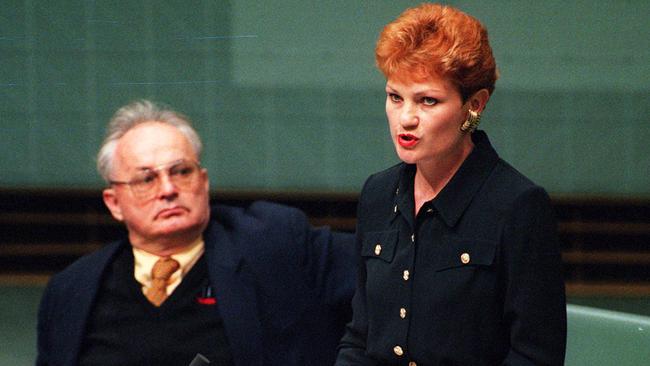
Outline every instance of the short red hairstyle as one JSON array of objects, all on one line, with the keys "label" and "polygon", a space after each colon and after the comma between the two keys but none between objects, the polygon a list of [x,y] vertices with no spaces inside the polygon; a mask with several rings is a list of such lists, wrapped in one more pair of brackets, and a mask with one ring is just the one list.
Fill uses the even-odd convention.
[{"label": "short red hairstyle", "polygon": [[453,7],[436,4],[424,4],[405,10],[397,19],[385,26],[379,38],[375,49],[376,63],[387,79],[392,78],[402,81],[419,81],[431,76],[448,78],[457,86],[464,101],[479,90],[485,88],[491,94],[494,89],[498,74],[495,61],[489,44],[487,30],[477,19]]}]

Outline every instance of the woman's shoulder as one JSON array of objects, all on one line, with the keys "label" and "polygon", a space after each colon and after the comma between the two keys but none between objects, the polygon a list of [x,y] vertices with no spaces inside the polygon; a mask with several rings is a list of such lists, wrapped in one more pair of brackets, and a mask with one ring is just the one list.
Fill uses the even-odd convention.
[{"label": "woman's shoulder", "polygon": [[498,184],[502,184],[514,190],[528,190],[534,187],[541,188],[538,184],[507,162],[502,159],[499,159],[492,173],[491,178],[493,180]]},{"label": "woman's shoulder", "polygon": [[403,170],[408,166],[404,162],[400,162],[384,170],[375,173],[370,175],[364,184],[364,188],[369,185],[373,185],[384,186],[386,189],[385,185],[390,183],[397,184],[401,175]]},{"label": "woman's shoulder", "polygon": [[544,188],[536,183],[504,160],[499,159],[484,187],[486,191],[490,192],[490,195],[493,201],[498,202],[500,206],[505,205],[511,205],[523,201],[548,201],[548,194]]},{"label": "woman's shoulder", "polygon": [[392,213],[397,189],[399,186],[404,169],[409,166],[403,163],[399,163],[389,168],[371,175],[366,181],[363,187],[359,200],[357,215],[360,221],[363,221],[370,216],[378,218],[384,217]]},{"label": "woman's shoulder", "polygon": [[387,197],[393,195],[395,190],[398,186],[402,172],[406,167],[406,163],[398,163],[387,169],[374,173],[367,178],[362,188],[361,197],[374,197],[374,198],[386,196]]}]

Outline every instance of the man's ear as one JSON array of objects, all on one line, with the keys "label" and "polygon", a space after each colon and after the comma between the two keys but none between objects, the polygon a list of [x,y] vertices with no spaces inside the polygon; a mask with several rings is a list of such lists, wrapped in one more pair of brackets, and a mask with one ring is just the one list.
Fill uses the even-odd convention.
[{"label": "man's ear", "polygon": [[120,206],[118,203],[118,199],[115,192],[114,188],[105,188],[102,194],[103,200],[105,204],[110,211],[112,215],[115,219],[119,221],[123,221],[123,217]]},{"label": "man's ear", "polygon": [[200,172],[201,174],[201,178],[203,181],[204,187],[208,193],[210,188],[209,177],[207,171],[207,169],[203,168],[202,168]]}]

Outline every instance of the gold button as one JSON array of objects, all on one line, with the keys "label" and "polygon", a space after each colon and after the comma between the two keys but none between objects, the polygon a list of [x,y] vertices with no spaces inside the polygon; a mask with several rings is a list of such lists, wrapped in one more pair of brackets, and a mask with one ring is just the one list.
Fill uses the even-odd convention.
[{"label": "gold button", "polygon": [[402,356],[404,353],[403,348],[398,345],[393,348],[394,353],[398,356]]},{"label": "gold button", "polygon": [[411,273],[407,270],[404,270],[403,275],[403,279],[406,281],[408,281],[410,274]]},{"label": "gold button", "polygon": [[412,361],[410,362],[409,362],[408,366],[417,366],[416,362]]},{"label": "gold button", "polygon": [[377,244],[375,247],[374,252],[376,255],[380,255],[382,248],[380,244]]},{"label": "gold button", "polygon": [[406,318],[406,314],[407,312],[405,308],[401,308],[400,311],[400,316],[402,319]]},{"label": "gold button", "polygon": [[462,253],[460,257],[461,262],[464,264],[468,264],[470,261],[470,255],[467,253]]}]

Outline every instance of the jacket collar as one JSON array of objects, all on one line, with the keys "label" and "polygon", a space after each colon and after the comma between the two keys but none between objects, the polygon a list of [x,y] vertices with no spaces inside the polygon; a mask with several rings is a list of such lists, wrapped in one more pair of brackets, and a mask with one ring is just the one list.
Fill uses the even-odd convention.
[{"label": "jacket collar", "polygon": [[[455,226],[475,195],[488,177],[499,159],[498,155],[491,145],[486,133],[482,131],[477,131],[472,134],[472,139],[475,147],[449,182],[431,202],[447,226],[451,227]],[[416,169],[415,165],[407,164],[402,164],[398,187],[395,193],[393,218],[401,214],[414,228],[414,199],[413,188]]]}]

